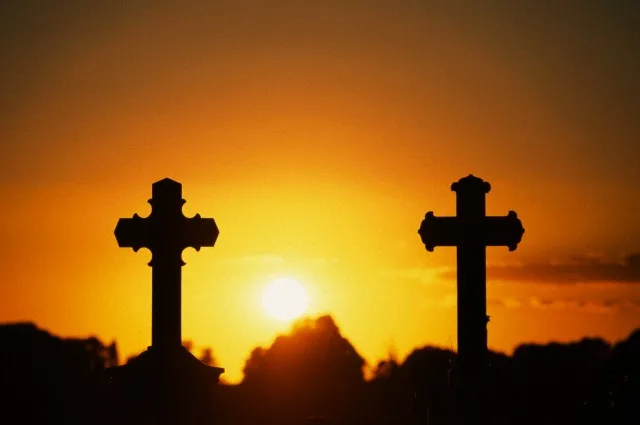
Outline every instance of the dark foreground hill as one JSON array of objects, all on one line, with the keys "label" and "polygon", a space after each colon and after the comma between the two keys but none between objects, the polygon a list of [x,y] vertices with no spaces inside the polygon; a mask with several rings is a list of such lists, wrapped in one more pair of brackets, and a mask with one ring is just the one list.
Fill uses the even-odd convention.
[{"label": "dark foreground hill", "polygon": [[[376,366],[374,379],[366,381],[363,373],[364,361],[329,316],[300,321],[289,334],[279,336],[270,347],[259,347],[253,350],[245,365],[245,381],[235,386],[220,385],[210,408],[216,410],[217,424],[297,424],[314,423],[337,424],[450,424],[455,416],[456,355],[452,351],[434,347],[417,348],[402,362],[387,358]],[[640,424],[640,329],[625,340],[612,345],[601,339],[585,339],[567,344],[553,343],[545,345],[527,344],[519,346],[511,356],[490,352],[489,382],[483,396],[491,424],[555,424]],[[65,339],[54,336],[30,324],[0,324],[0,423],[23,424],[63,423],[72,425],[102,423],[104,389],[103,370],[119,363],[115,342],[107,345],[95,338],[81,339]]]},{"label": "dark foreground hill", "polygon": [[54,336],[30,323],[0,325],[0,382],[2,398],[0,400],[0,423],[26,424],[65,423],[71,424],[92,422],[96,409],[96,394],[98,394],[101,372],[118,363],[118,355],[115,343],[106,346],[96,338],[80,339],[65,339]]}]

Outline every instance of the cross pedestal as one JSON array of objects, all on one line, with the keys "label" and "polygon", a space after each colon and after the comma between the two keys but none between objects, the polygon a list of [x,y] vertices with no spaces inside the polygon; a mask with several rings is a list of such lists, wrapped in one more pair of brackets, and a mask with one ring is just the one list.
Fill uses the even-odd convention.
[{"label": "cross pedestal", "polygon": [[181,268],[184,264],[180,255],[185,248],[192,247],[199,251],[202,246],[214,246],[219,233],[214,219],[199,217],[187,218],[182,213],[182,185],[168,178],[152,184],[151,214],[144,219],[135,214],[132,218],[120,219],[115,230],[115,235],[120,247],[127,247],[137,251],[141,248],[148,248],[152,254],[150,265],[152,269],[152,333],[151,346],[143,353],[125,365],[109,370],[110,398],[115,415],[108,415],[120,423],[143,423],[149,420],[153,423],[172,424],[200,423],[208,415],[212,400],[211,393],[224,369],[208,366],[198,360],[182,346],[181,333]]},{"label": "cross pedestal", "polygon": [[468,411],[471,400],[482,400],[485,369],[487,364],[487,326],[488,318],[486,310],[486,246],[507,246],[511,252],[515,250],[523,235],[524,229],[515,212],[510,211],[507,216],[496,217],[486,216],[486,207],[485,196],[490,190],[490,184],[471,174],[452,184],[451,188],[457,195],[455,217],[437,217],[431,211],[426,214],[418,232],[427,250],[432,252],[436,246],[457,246],[457,316],[458,338],[458,365],[461,381],[461,396],[464,409],[471,415],[478,413]]}]

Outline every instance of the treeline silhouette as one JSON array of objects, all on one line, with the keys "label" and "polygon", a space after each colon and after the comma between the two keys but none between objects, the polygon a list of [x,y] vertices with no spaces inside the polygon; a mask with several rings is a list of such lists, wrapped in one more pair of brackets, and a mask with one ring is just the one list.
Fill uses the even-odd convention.
[{"label": "treeline silhouette", "polygon": [[[297,321],[288,334],[278,336],[270,347],[255,347],[246,361],[243,381],[238,385],[219,385],[210,404],[215,416],[215,423],[232,425],[263,424],[448,424],[455,416],[456,354],[450,350],[431,346],[416,349],[402,361],[392,358],[380,361],[374,368],[372,379],[366,380],[364,374],[365,361],[341,332],[330,315]],[[640,328],[626,339],[612,345],[600,338],[587,338],[573,343],[522,344],[509,356],[494,352],[490,353],[486,391],[482,394],[491,424],[640,424]],[[28,323],[0,325],[0,383],[2,390],[0,423],[56,423],[75,424],[104,423],[102,416],[106,407],[102,402],[107,386],[103,379],[105,369],[119,364],[116,343],[105,344],[95,338],[81,339],[61,339]],[[214,364],[213,353],[206,349],[200,358]]]}]

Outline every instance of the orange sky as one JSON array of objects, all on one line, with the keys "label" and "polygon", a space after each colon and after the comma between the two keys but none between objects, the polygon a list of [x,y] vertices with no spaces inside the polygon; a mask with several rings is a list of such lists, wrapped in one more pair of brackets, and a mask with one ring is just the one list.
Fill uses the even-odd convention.
[{"label": "orange sky", "polygon": [[59,335],[116,338],[124,356],[144,349],[150,343],[150,253],[119,249],[112,233],[118,218],[148,214],[152,182],[168,176],[183,183],[185,214],[215,218],[221,232],[215,248],[185,251],[183,274],[183,335],[198,347],[210,345],[231,382],[241,379],[241,368],[252,347],[267,343],[286,326],[266,317],[258,302],[262,288],[277,276],[296,277],[310,292],[311,314],[330,313],[361,354],[371,363],[393,350],[401,357],[425,343],[455,347],[455,250],[444,247],[427,254],[416,232],[426,211],[452,215],[456,202],[449,184],[472,172],[492,183],[487,212],[498,216],[515,209],[527,230],[518,251],[489,248],[489,345],[508,352],[521,341],[569,340],[592,334],[618,340],[640,325],[640,260],[631,254],[640,252],[639,140],[640,10],[629,2],[602,2],[597,6],[571,0],[556,6],[536,2],[310,1],[278,0],[270,2],[140,2],[6,2],[0,6],[0,47],[3,58],[0,107],[0,194],[5,201],[1,210],[0,321],[30,320]]}]

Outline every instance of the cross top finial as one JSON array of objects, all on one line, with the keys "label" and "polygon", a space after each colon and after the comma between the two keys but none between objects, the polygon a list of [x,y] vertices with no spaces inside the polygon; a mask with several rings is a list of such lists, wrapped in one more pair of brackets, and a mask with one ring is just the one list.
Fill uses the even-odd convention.
[{"label": "cross top finial", "polygon": [[475,176],[471,174],[467,176],[462,178],[457,182],[454,182],[451,186],[451,190],[458,193],[488,193],[491,189],[490,184],[482,179]]},{"label": "cross top finial", "polygon": [[179,183],[169,178],[165,178],[152,184],[152,198],[148,201],[153,207],[154,201],[159,202],[176,202],[176,200],[180,200],[180,206],[187,202],[182,197],[182,185]]}]

